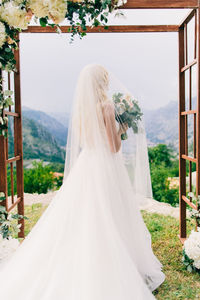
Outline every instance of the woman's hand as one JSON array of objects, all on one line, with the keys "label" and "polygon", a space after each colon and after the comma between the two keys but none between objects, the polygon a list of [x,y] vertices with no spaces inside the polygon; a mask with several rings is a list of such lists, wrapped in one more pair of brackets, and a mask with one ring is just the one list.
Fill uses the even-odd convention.
[{"label": "woman's hand", "polygon": [[125,133],[126,133],[126,132],[128,129],[128,124],[126,123],[122,123],[121,125],[120,123],[119,131],[118,132],[120,136]]}]

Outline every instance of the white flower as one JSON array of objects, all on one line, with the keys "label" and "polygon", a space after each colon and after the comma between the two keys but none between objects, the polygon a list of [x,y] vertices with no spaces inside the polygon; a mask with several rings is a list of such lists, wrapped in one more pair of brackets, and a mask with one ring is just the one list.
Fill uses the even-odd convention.
[{"label": "white flower", "polygon": [[5,26],[1,21],[0,24],[0,49],[2,47],[6,40],[6,37]]},{"label": "white flower", "polygon": [[12,219],[12,214],[9,214],[7,218],[7,220],[11,221],[13,218]]},{"label": "white flower", "polygon": [[127,4],[127,0],[114,0],[114,5],[117,7],[119,7],[125,4],[126,2]]},{"label": "white flower", "polygon": [[0,197],[5,197],[5,193],[4,192],[0,192]]},{"label": "white flower", "polygon": [[0,7],[0,15],[1,19],[8,23],[11,27],[22,29],[27,29],[28,23],[26,16],[27,13],[25,9],[22,9],[19,7],[13,2],[6,2],[5,4]]},{"label": "white flower", "polygon": [[186,241],[184,243],[185,252],[190,259],[194,260],[194,263],[193,263],[196,268],[199,268],[200,264],[200,233],[199,229],[196,233],[193,229],[190,235]]},{"label": "white flower", "polygon": [[65,0],[52,0],[50,1],[49,2],[49,15],[55,24],[58,24],[62,22],[65,18],[65,17],[67,10],[67,4]]},{"label": "white flower", "polygon": [[189,192],[188,195],[190,197],[195,197],[194,193],[193,192]]},{"label": "white flower", "polygon": [[32,11],[36,17],[41,18],[48,16],[49,10],[49,1],[47,0],[29,0],[28,5],[28,6]]},{"label": "white flower", "polygon": [[193,266],[194,264],[195,268],[200,269],[200,260],[196,260],[198,261],[194,261]]},{"label": "white flower", "polygon": [[67,10],[67,1],[63,0],[29,0],[28,6],[32,11],[36,17],[40,18],[49,16],[53,21],[53,22],[57,24],[62,22],[65,18],[65,17]]}]

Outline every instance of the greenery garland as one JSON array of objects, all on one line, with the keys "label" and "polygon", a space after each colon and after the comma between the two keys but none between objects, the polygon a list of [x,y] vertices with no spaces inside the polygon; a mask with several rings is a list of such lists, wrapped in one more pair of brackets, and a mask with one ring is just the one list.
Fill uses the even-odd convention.
[{"label": "greenery garland", "polygon": [[[75,35],[77,35],[81,38],[86,35],[86,23],[89,23],[92,28],[101,25],[107,30],[108,15],[122,5],[128,1],[126,0],[45,0],[3,0],[0,5],[0,69],[9,72],[16,71],[16,62],[14,56],[14,50],[17,49],[18,37],[18,33],[28,28],[28,25],[33,17],[42,27],[49,26],[53,27],[56,31],[60,32],[60,28],[59,24],[65,20],[69,21],[70,25],[71,41],[73,41]],[[3,83],[1,79],[0,86],[0,135],[6,136],[8,125],[8,120],[4,115],[4,109],[13,104],[11,97],[12,93],[11,91],[3,91]]]}]

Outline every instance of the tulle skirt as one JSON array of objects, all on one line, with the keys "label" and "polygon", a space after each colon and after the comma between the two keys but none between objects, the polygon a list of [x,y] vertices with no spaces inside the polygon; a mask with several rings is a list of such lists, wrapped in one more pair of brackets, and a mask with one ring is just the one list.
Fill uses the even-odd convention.
[{"label": "tulle skirt", "polygon": [[80,154],[73,168],[54,198],[40,219],[12,257],[0,271],[0,289],[1,299],[12,300],[140,300],[155,299],[152,293],[165,279],[161,264],[152,251],[150,234],[145,225],[139,210],[136,197],[133,193],[129,178],[120,153],[113,154],[109,153],[101,160],[99,151],[83,150]]}]

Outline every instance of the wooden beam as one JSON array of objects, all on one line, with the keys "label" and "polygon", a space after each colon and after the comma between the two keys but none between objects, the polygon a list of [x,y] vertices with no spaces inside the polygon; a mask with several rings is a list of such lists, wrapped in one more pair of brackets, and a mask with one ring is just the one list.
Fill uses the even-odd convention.
[{"label": "wooden beam", "polygon": [[183,19],[180,23],[179,25],[180,27],[184,25],[185,24],[186,24],[192,19],[196,12],[196,9],[194,9],[188,13]]},{"label": "wooden beam", "polygon": [[[7,200],[2,201],[0,204],[6,207],[8,195],[7,186],[7,170],[6,161],[7,157],[6,152],[6,139],[5,137],[1,135],[0,138],[0,192],[4,192],[6,199]],[[2,71],[0,68],[0,78],[2,81]]]},{"label": "wooden beam", "polygon": [[183,72],[187,70],[191,67],[197,63],[197,59],[194,59],[193,61],[186,65],[182,68],[181,67],[181,72]]},{"label": "wooden beam", "polygon": [[157,9],[176,8],[197,8],[198,6],[198,0],[128,0],[126,4],[119,8],[124,9]]},{"label": "wooden beam", "polygon": [[[87,27],[87,33],[130,33],[134,32],[135,33],[148,32],[152,33],[153,32],[178,32],[180,26],[176,25],[110,25],[107,30],[106,28],[105,30],[103,26],[94,27],[92,28],[88,26]],[[22,33],[57,33],[55,29],[49,26],[45,27],[37,26],[29,26],[27,30],[22,31]],[[70,26],[61,26],[60,28],[63,33],[70,33],[69,30],[70,30]]]},{"label": "wooden beam", "polygon": [[18,155],[18,156],[7,159],[6,162],[7,164],[10,163],[17,161],[21,159],[21,156]]},{"label": "wooden beam", "polygon": [[196,158],[194,158],[184,154],[182,154],[181,157],[182,159],[193,162],[194,163],[198,162],[197,161]]},{"label": "wooden beam", "polygon": [[7,115],[15,117],[19,117],[19,114],[14,112],[8,111],[4,111],[5,115],[9,116]]},{"label": "wooden beam", "polygon": [[186,168],[185,151],[185,117],[181,116],[181,112],[185,111],[185,72],[181,72],[182,67],[183,69],[184,63],[184,28],[180,26],[179,35],[179,40],[178,38],[179,44],[178,46],[179,50],[179,198],[180,220],[180,226],[179,231],[180,229],[180,238],[186,238],[186,202],[182,199],[184,198],[181,197],[186,195]]},{"label": "wooden beam", "polygon": [[187,111],[181,112],[181,115],[187,115],[192,114],[196,114],[196,110],[189,110]]},{"label": "wooden beam", "polygon": [[[16,161],[16,165],[17,185],[17,198],[20,199],[17,206],[19,215],[24,215],[24,192],[23,171],[23,156],[22,135],[22,124],[21,103],[21,94],[20,73],[20,46],[18,42],[18,48],[14,52],[16,63],[16,67],[17,71],[14,74],[14,81],[15,103],[15,111],[18,115],[20,117],[15,117],[14,120],[14,143],[15,157],[20,157],[20,159]],[[24,219],[22,219],[17,222],[22,225],[21,226],[18,236],[23,238],[24,236]]]},{"label": "wooden beam", "polygon": [[185,196],[182,196],[182,201],[183,199],[185,203],[186,203],[192,208],[196,210],[197,208],[198,207]]},{"label": "wooden beam", "polygon": [[8,209],[8,213],[9,212],[17,205],[19,205],[19,203],[23,200],[20,198],[21,197],[17,198],[17,200],[13,203],[12,204]]},{"label": "wooden beam", "polygon": [[200,7],[197,11],[197,79],[196,77],[197,83],[197,108],[196,121],[197,125],[196,130],[196,141],[197,139],[196,148],[196,156],[197,160],[196,169],[196,194],[197,196],[200,195],[200,81],[199,83],[200,79]]}]

